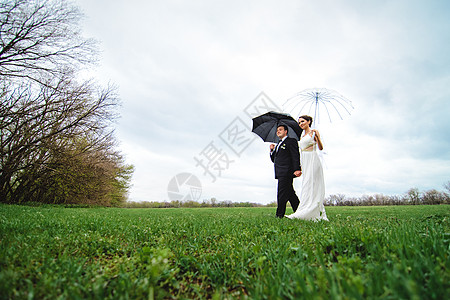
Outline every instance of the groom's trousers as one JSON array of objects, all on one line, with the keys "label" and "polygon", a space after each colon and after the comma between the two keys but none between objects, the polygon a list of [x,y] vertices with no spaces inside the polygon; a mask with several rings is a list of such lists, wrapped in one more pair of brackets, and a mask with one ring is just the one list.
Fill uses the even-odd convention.
[{"label": "groom's trousers", "polygon": [[287,202],[289,201],[292,207],[294,212],[296,211],[299,205],[299,200],[294,190],[293,185],[293,176],[288,176],[284,177],[278,177],[277,200],[277,206],[276,217],[283,218],[285,214]]}]

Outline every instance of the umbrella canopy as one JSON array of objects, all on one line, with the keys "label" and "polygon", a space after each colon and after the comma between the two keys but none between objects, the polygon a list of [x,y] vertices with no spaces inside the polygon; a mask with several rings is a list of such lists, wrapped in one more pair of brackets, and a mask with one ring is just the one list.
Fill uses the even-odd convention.
[{"label": "umbrella canopy", "polygon": [[253,126],[252,131],[262,138],[266,142],[278,143],[279,139],[276,133],[277,127],[280,125],[286,125],[288,128],[288,137],[294,138],[299,141],[302,131],[295,119],[294,119],[288,114],[271,111],[261,115],[253,118]]},{"label": "umbrella canopy", "polygon": [[335,91],[329,89],[319,88],[305,90],[289,98],[283,105],[283,111],[288,112],[298,118],[300,115],[309,115],[313,117],[313,124],[320,124],[324,122],[332,122],[339,119],[342,120],[346,116],[348,116],[353,109],[352,102],[347,99]]}]

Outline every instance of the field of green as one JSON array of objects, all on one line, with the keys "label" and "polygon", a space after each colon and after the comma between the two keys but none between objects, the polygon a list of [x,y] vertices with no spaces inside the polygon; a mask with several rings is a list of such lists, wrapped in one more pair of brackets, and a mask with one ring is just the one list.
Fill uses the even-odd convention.
[{"label": "field of green", "polygon": [[450,292],[450,206],[326,207],[330,222],[314,222],[274,218],[275,208],[122,209],[118,208],[67,208],[51,206],[32,207],[26,206],[0,205],[0,299],[57,299],[184,299],[202,298],[225,299],[371,299],[375,298],[396,299],[448,299]]}]

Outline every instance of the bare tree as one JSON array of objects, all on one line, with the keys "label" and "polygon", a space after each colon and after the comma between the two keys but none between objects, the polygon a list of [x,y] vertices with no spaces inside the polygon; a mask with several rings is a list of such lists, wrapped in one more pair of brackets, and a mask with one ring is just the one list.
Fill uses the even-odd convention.
[{"label": "bare tree", "polygon": [[55,76],[67,72],[67,68],[79,67],[95,61],[95,41],[81,37],[79,23],[82,15],[78,8],[63,0],[1,0],[0,5],[0,76],[12,78],[27,78],[39,81],[44,73]]},{"label": "bare tree", "polygon": [[411,204],[416,205],[421,204],[422,200],[421,201],[421,196],[418,188],[411,188],[407,191],[407,195],[406,199],[408,199],[409,204]]},{"label": "bare tree", "polygon": [[122,204],[126,199],[126,192],[129,186],[128,184],[133,168],[129,166],[124,165],[122,156],[111,148],[107,140],[96,144],[96,149],[91,149],[87,150],[85,141],[82,139],[75,138],[73,144],[57,151],[52,155],[50,160],[46,162],[45,168],[41,168],[42,172],[29,182],[32,188],[18,188],[15,190],[26,191],[20,198],[30,201],[35,201],[51,203],[78,203],[102,205],[108,206]]},{"label": "bare tree", "polygon": [[40,178],[54,170],[55,161],[62,163],[61,155],[63,152],[66,162],[75,161],[76,156],[84,156],[94,153],[103,155],[105,160],[111,162],[114,155],[115,140],[112,135],[111,121],[115,118],[114,109],[117,104],[117,98],[112,87],[100,90],[91,82],[77,84],[68,79],[64,78],[53,84],[43,85],[37,93],[29,86],[15,86],[10,90],[5,86],[2,92],[2,105],[0,109],[0,199],[23,199],[24,191],[33,192],[33,184]]},{"label": "bare tree", "polygon": [[77,73],[81,67],[94,62],[96,51],[94,41],[81,37],[79,22],[83,14],[68,0],[0,0],[0,202],[36,201],[58,203],[68,203],[74,201],[102,204],[123,201],[133,168],[125,164],[120,153],[115,150],[116,142],[113,135],[112,122],[117,117],[116,110],[118,103],[114,86],[100,87],[91,81],[77,82]]},{"label": "bare tree", "polygon": [[342,205],[340,204],[343,203],[346,197],[342,194],[332,194],[334,195],[329,195],[325,200],[325,205],[336,206]]}]

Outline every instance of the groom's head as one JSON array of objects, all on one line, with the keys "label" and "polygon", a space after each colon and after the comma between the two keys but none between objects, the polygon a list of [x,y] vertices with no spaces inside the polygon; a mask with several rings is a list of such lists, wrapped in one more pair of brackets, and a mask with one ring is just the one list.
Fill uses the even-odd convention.
[{"label": "groom's head", "polygon": [[282,124],[277,127],[277,136],[281,139],[282,139],[287,135],[288,131],[288,127],[286,125]]}]

